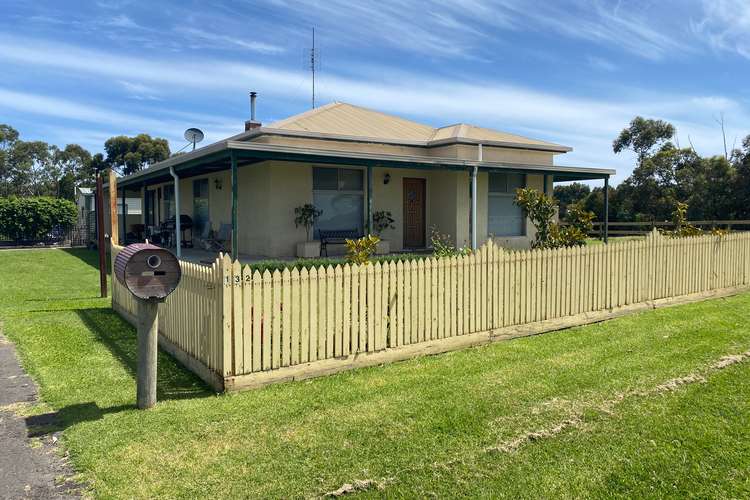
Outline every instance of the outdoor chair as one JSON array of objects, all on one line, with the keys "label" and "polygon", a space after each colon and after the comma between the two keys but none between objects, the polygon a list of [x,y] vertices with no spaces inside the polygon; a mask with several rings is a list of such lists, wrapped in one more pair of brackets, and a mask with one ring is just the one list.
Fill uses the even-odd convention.
[{"label": "outdoor chair", "polygon": [[202,238],[204,249],[219,252],[230,252],[229,247],[231,244],[232,228],[231,224],[221,224],[219,230],[212,235],[211,224],[206,224],[203,231]]}]

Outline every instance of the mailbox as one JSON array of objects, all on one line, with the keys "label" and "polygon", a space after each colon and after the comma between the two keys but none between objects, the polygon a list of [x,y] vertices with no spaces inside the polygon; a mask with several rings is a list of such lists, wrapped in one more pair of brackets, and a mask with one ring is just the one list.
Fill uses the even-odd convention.
[{"label": "mailbox", "polygon": [[143,300],[152,299],[164,300],[178,285],[181,278],[181,270],[179,262],[175,256],[167,250],[148,243],[143,244],[139,243],[126,246],[116,257],[114,268],[116,278],[135,296]]}]

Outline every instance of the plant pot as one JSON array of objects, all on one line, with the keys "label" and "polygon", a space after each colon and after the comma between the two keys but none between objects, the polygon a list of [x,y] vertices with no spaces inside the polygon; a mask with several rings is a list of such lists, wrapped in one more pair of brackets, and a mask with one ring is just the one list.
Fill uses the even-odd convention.
[{"label": "plant pot", "polygon": [[318,258],[320,255],[320,241],[305,241],[297,244],[296,249],[296,253],[297,257],[302,258]]},{"label": "plant pot", "polygon": [[390,252],[390,244],[388,240],[380,240],[376,245],[375,255],[382,255],[389,254]]}]

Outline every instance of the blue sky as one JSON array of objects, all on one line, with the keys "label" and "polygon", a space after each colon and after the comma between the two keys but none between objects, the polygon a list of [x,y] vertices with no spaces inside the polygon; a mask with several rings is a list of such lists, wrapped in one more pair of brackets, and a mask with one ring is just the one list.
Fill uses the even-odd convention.
[{"label": "blue sky", "polygon": [[258,118],[266,123],[310,108],[310,76],[303,57],[314,25],[322,59],[317,86],[319,103],[339,100],[383,110],[437,126],[463,122],[505,130],[572,146],[574,151],[557,159],[557,163],[617,168],[617,183],[629,175],[634,158],[611,153],[611,141],[635,114],[669,120],[677,126],[680,145],[693,144],[700,154],[717,154],[724,151],[717,119],[723,112],[730,147],[750,131],[750,0],[579,1],[475,0],[428,1],[386,0],[367,2],[354,0],[164,1],[3,1],[0,29],[0,120],[19,129],[25,139],[40,139],[57,144],[78,143],[99,152],[106,137],[144,132],[169,139],[173,152],[183,147],[182,132],[191,125],[205,130],[209,142],[240,132],[249,114],[247,91],[259,91]]}]

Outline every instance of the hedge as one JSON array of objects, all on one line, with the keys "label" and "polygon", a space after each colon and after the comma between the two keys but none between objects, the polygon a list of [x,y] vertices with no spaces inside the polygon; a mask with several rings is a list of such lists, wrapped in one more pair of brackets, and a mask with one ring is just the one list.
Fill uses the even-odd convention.
[{"label": "hedge", "polygon": [[77,217],[77,207],[73,202],[64,199],[48,197],[0,197],[0,237],[17,241],[42,241],[47,239],[51,231],[58,228],[67,229],[75,224]]},{"label": "hedge", "polygon": [[[342,265],[347,262],[345,255],[338,257],[328,257],[297,259],[292,261],[274,260],[273,259],[257,261],[249,264],[249,267],[254,271],[258,270],[261,274],[266,270],[272,272],[276,270],[292,269],[296,268],[300,270],[303,268],[310,269],[313,267],[322,267]],[[380,263],[402,261],[407,262],[413,260],[425,259],[434,256],[430,253],[410,254],[404,253],[402,254],[376,255],[371,257],[371,262],[382,262]]]}]

